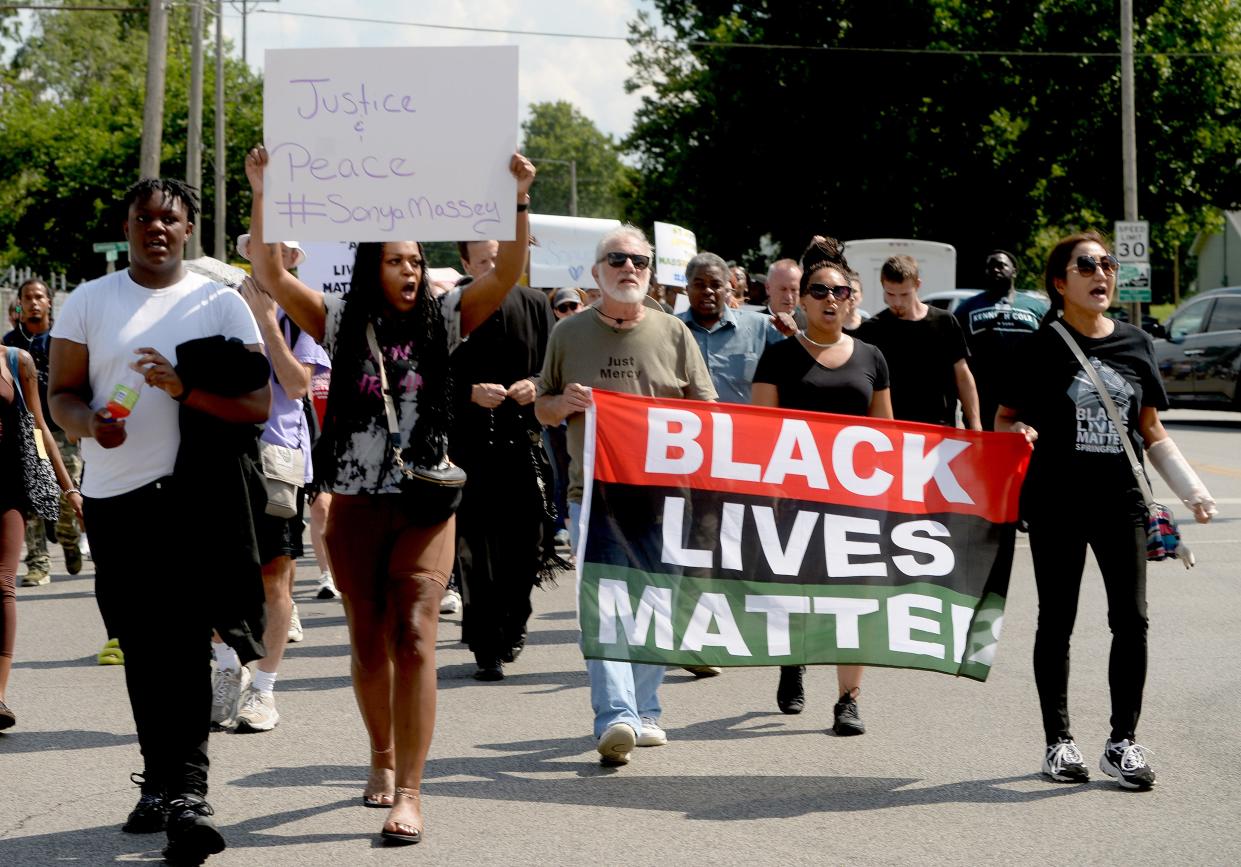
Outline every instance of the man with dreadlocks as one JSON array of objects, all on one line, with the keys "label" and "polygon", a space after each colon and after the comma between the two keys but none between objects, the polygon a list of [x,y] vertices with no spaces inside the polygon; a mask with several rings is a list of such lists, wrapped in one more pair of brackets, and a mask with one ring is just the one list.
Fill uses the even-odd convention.
[{"label": "man with dreadlocks", "polygon": [[[68,435],[78,438],[88,468],[82,487],[96,573],[96,598],[109,635],[118,639],[125,656],[125,676],[143,758],[142,795],[123,829],[136,834],[168,830],[166,857],[173,863],[197,864],[226,845],[212,821],[207,795],[209,712],[212,686],[208,652],[215,586],[177,569],[184,558],[179,546],[189,498],[172,481],[181,441],[180,412],[183,406],[224,422],[250,426],[266,422],[271,399],[268,385],[230,397],[187,384],[177,370],[178,348],[189,341],[220,336],[238,341],[261,354],[259,329],[244,301],[233,289],[183,268],[183,245],[193,230],[198,204],[196,190],[177,180],[145,178],[129,189],[123,200],[130,267],[84,284],[70,295],[52,331],[49,394],[53,415]],[[106,408],[113,389],[136,371],[143,376],[141,397],[126,418],[117,418]]]},{"label": "man with dreadlocks", "polygon": [[[428,279],[422,247],[416,240],[358,244],[349,292],[342,299],[311,289],[285,270],[273,244],[263,244],[263,191],[268,152],[261,146],[249,152],[245,168],[253,191],[251,258],[258,280],[304,331],[320,341],[332,359],[333,375],[315,475],[333,496],[324,535],[349,624],[354,689],[370,741],[370,776],[361,800],[367,806],[391,808],[380,835],[388,843],[418,843],[423,831],[420,786],[435,722],[436,690],[435,647],[440,603],[452,569],[455,545],[455,503],[439,502],[434,505],[402,494],[403,466],[434,468],[445,462],[452,416],[451,351],[499,307],[522,273],[528,236],[528,192],[536,171],[527,158],[514,154],[508,167],[517,181],[516,239],[499,244],[493,270],[436,298]],[[393,455],[387,418],[396,415],[399,460]]]}]

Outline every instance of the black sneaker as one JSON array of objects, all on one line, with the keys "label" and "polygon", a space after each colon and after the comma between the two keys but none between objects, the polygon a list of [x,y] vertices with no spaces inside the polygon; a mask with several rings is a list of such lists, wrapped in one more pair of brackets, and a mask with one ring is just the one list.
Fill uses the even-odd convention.
[{"label": "black sneaker", "polygon": [[199,795],[187,793],[170,799],[168,803],[169,810],[167,831],[168,843],[162,854],[168,864],[178,867],[199,867],[209,856],[223,851],[226,843],[211,817],[215,813],[209,803]]},{"label": "black sneaker", "polygon": [[799,714],[804,710],[805,702],[804,681],[805,666],[782,666],[780,670],[780,677],[777,692],[777,706],[782,713],[792,715]]},{"label": "black sneaker", "polygon": [[485,682],[493,682],[503,680],[504,676],[503,664],[496,658],[480,658],[476,656],[476,661],[478,668],[473,675],[474,679]]},{"label": "black sneaker", "polygon": [[122,831],[133,834],[144,834],[155,833],[166,830],[168,811],[166,795],[161,789],[146,781],[143,774],[130,774],[131,781],[142,786],[142,794],[122,827]]},{"label": "black sneaker", "polygon": [[504,663],[514,663],[523,651],[526,644],[526,636],[522,635],[517,639],[507,651],[501,654],[500,660]]},{"label": "black sneaker", "polygon": [[1141,791],[1150,790],[1156,784],[1155,773],[1147,762],[1145,748],[1126,739],[1119,742],[1108,741],[1100,761],[1100,770],[1114,778],[1122,788]]},{"label": "black sneaker", "polygon": [[1047,746],[1042,765],[1042,773],[1054,781],[1072,783],[1083,783],[1089,781],[1089,774],[1077,745],[1071,738],[1061,738],[1056,742]]},{"label": "black sneaker", "polygon": [[865,733],[865,726],[860,718],[856,700],[851,693],[844,693],[834,707],[834,715],[835,719],[832,731],[838,736],[846,736],[861,735]]}]

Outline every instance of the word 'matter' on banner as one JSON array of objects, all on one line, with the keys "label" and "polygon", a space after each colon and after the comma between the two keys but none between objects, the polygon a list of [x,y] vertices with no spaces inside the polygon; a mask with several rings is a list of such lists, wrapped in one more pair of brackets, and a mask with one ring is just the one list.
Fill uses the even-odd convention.
[{"label": "word 'matter' on banner", "polygon": [[579,614],[586,657],[681,665],[781,665],[841,663],[926,669],[986,680],[998,643],[1012,558],[1019,493],[1031,450],[1019,435],[974,432],[915,423],[623,395],[597,390],[587,417],[582,547],[578,566]]},{"label": "word 'matter' on banner", "polygon": [[265,175],[264,231],[268,240],[337,241],[514,239],[516,182],[507,168],[516,147],[518,54],[515,46],[466,48],[354,48],[267,50],[264,73],[264,137],[271,159]]},{"label": "word 'matter' on banner", "polygon": [[530,287],[535,288],[553,288],[572,287],[588,289],[596,285],[590,269],[595,263],[596,245],[605,234],[621,225],[618,220],[530,214],[530,231],[535,241],[530,252]]},{"label": "word 'matter' on banner", "polygon": [[656,221],[654,225],[656,264],[656,278],[661,284],[682,287],[687,285],[685,270],[688,263],[698,252],[695,233],[685,228],[672,224]]}]

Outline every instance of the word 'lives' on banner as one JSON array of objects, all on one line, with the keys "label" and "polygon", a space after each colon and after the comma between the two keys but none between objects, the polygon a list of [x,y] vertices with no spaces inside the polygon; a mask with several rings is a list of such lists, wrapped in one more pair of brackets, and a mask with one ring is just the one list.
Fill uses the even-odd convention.
[{"label": "word 'lives' on banner", "polygon": [[636,397],[597,390],[585,424],[583,538],[578,570],[579,615],[586,657],[677,665],[774,665],[840,663],[927,669],[985,681],[996,652],[1012,559],[1020,490],[1031,448],[1019,435],[973,432],[921,424],[733,405]]}]

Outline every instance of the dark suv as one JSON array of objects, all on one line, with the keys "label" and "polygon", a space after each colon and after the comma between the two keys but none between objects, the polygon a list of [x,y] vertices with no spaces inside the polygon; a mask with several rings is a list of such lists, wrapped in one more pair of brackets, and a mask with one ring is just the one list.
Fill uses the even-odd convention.
[{"label": "dark suv", "polygon": [[1165,324],[1166,337],[1154,341],[1157,360],[1170,403],[1174,407],[1241,411],[1241,398],[1237,388],[1241,364],[1241,287],[1226,287],[1200,293],[1179,307]]}]

